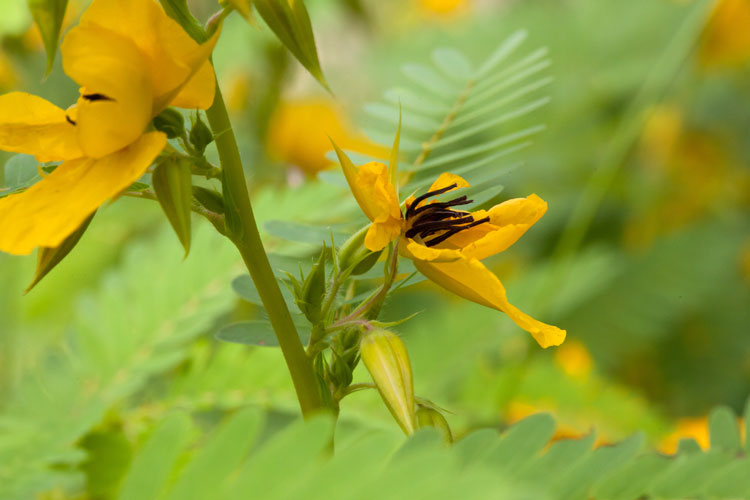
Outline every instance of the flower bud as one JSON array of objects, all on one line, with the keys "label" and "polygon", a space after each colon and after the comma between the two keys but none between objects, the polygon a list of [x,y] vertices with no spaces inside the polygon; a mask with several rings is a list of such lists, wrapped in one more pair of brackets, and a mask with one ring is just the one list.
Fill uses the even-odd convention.
[{"label": "flower bud", "polygon": [[200,115],[197,115],[193,122],[189,137],[190,142],[201,155],[204,152],[206,147],[214,140],[213,134],[208,126],[201,120]]},{"label": "flower bud", "polygon": [[416,419],[418,428],[429,427],[434,427],[438,429],[447,443],[451,443],[453,440],[451,430],[447,421],[444,416],[440,412],[433,408],[419,404],[416,413]]},{"label": "flower bud", "polygon": [[364,334],[360,344],[360,355],[363,362],[370,374],[384,402],[399,425],[407,435],[414,433],[416,426],[415,408],[412,373],[408,353],[402,340],[396,335],[389,331],[381,329],[377,329]]},{"label": "flower bud", "polygon": [[306,317],[313,325],[317,323],[321,320],[321,308],[323,297],[326,291],[326,269],[325,262],[326,248],[324,244],[318,260],[314,265],[302,284],[301,294],[298,297],[297,304]]},{"label": "flower bud", "polygon": [[339,265],[342,270],[351,269],[350,275],[359,275],[364,273],[371,269],[377,261],[383,250],[377,252],[373,252],[367,249],[364,245],[364,239],[370,226],[365,226],[343,243],[338,252]]},{"label": "flower bud", "polygon": [[166,108],[158,115],[153,120],[153,124],[156,129],[157,130],[165,133],[170,139],[182,136],[185,131],[184,124],[184,120],[182,114],[177,110],[173,108]]}]

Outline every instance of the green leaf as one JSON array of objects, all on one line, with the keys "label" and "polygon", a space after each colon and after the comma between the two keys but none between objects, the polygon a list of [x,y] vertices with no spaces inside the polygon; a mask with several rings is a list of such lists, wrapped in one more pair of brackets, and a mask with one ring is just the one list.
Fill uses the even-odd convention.
[{"label": "green leaf", "polygon": [[196,454],[183,470],[168,498],[172,500],[200,500],[211,498],[222,482],[238,468],[244,459],[250,447],[262,425],[263,419],[258,409],[248,409],[239,412],[234,415],[219,428],[205,446]]},{"label": "green leaf", "polygon": [[185,256],[189,254],[191,237],[192,176],[190,160],[181,158],[168,157],[157,164],[152,176],[152,183],[158,200],[172,227],[177,235],[185,250]]},{"label": "green leaf", "polygon": [[187,0],[159,0],[167,15],[179,23],[188,34],[198,43],[202,43],[208,40],[209,36],[200,24],[191,13],[187,5]]},{"label": "green leaf", "polygon": [[178,457],[187,445],[191,434],[192,425],[188,416],[182,412],[171,414],[163,419],[152,432],[151,435],[135,458],[129,472],[125,478],[118,496],[118,500],[149,500],[158,498],[159,493],[164,489],[170,477],[171,470]]},{"label": "green leaf", "polygon": [[39,247],[37,255],[37,262],[35,274],[31,282],[23,293],[27,293],[73,250],[88,227],[96,212],[94,212],[72,233],[57,247],[53,248],[45,247]]},{"label": "green leaf", "polygon": [[57,50],[63,20],[68,0],[28,0],[28,4],[34,20],[40,32],[46,50],[47,58],[45,76],[49,74],[52,68]]},{"label": "green leaf", "polygon": [[80,446],[88,452],[88,459],[80,466],[87,476],[87,492],[93,497],[110,497],[118,486],[129,466],[132,456],[132,450],[130,442],[121,431],[113,430],[109,431],[95,431],[90,433],[81,440]]},{"label": "green leaf", "polygon": [[[215,337],[221,341],[246,345],[250,345],[268,347],[279,347],[278,341],[272,326],[268,320],[250,320],[231,324],[222,328],[216,333]],[[310,334],[309,328],[304,330],[297,325],[298,334],[301,342],[305,345],[309,342]]]},{"label": "green leaf", "polygon": [[260,15],[278,38],[295,57],[326,89],[330,90],[322,72],[315,43],[314,36],[308,12],[302,0],[254,0],[254,4]]},{"label": "green leaf", "polygon": [[4,165],[4,187],[8,189],[8,194],[21,189],[28,187],[40,179],[39,168],[39,163],[32,155],[22,154],[18,154],[9,158]]},{"label": "green leaf", "polygon": [[709,416],[709,423],[710,445],[712,450],[722,450],[732,452],[739,452],[741,447],[739,430],[735,416],[731,409],[724,407],[719,407],[712,410]]},{"label": "green leaf", "polygon": [[[251,303],[262,307],[263,304],[255,285],[250,275],[245,274],[235,278],[232,282],[232,288],[239,297]],[[292,313],[300,313],[300,312],[295,303],[294,297],[291,291],[286,287],[280,287],[282,295],[288,307]]]}]

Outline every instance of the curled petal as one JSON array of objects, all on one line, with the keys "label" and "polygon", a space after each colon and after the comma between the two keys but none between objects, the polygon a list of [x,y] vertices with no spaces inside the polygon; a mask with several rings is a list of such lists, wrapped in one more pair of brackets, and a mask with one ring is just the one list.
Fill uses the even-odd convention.
[{"label": "curled petal", "polygon": [[153,132],[144,135],[127,147],[113,154],[99,159],[83,158],[64,162],[48,176],[24,192],[0,199],[0,251],[21,255],[30,253],[37,246],[56,247],[70,234],[77,229],[86,218],[108,199],[118,194],[141,176],[166,144],[166,136],[160,132]]},{"label": "curled petal", "polygon": [[86,156],[100,158],[119,150],[136,140],[142,133],[152,117],[153,91],[148,67],[138,48],[127,38],[97,25],[81,25],[72,29],[67,35],[61,47],[65,72],[81,86],[81,96],[76,104],[78,141]]},{"label": "curled petal", "polygon": [[39,97],[21,92],[13,92],[0,96],[0,149],[10,151],[34,155],[40,162],[68,160],[82,157],[83,153],[78,145],[75,126],[66,118],[66,111]]},{"label": "curled petal", "polygon": [[491,218],[489,222],[461,232],[453,236],[446,241],[447,246],[461,249],[465,256],[481,260],[505,250],[515,243],[527,230],[543,216],[547,209],[547,203],[536,195],[532,194],[525,198],[512,199],[495,206],[488,211],[479,211],[472,214],[476,221],[485,217]]},{"label": "curled petal", "polygon": [[470,184],[466,180],[459,176],[454,174],[445,172],[440,175],[432,184],[428,191],[435,191],[444,188],[453,184],[456,184],[456,187],[451,190],[461,188],[470,187]]},{"label": "curled petal", "polygon": [[541,218],[547,211],[547,203],[534,193],[525,198],[510,199],[500,204],[496,205],[489,210],[490,223],[500,227],[507,225],[516,225],[521,224],[531,226]]},{"label": "curled petal", "polygon": [[436,262],[451,262],[462,258],[461,252],[454,249],[441,248],[435,247],[428,247],[411,239],[403,238],[399,243],[399,253],[403,256],[415,261]]},{"label": "curled petal", "polygon": [[377,222],[372,223],[367,232],[364,242],[366,248],[371,251],[376,252],[382,249],[401,234],[402,228],[401,220],[391,219],[388,221],[383,223]]},{"label": "curled petal", "polygon": [[464,298],[485,306],[497,309],[505,313],[519,326],[530,333],[541,347],[557,346],[565,340],[566,332],[554,326],[540,322],[524,313],[508,302],[505,290],[500,280],[479,261],[472,258],[461,258],[451,262],[434,262],[414,260],[416,268],[428,278],[444,288]]}]

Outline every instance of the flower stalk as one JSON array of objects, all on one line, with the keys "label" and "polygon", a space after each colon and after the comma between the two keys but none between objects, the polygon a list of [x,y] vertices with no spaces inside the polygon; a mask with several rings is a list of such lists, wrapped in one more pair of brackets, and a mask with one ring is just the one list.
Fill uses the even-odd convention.
[{"label": "flower stalk", "polygon": [[229,236],[239,251],[254,282],[276,335],[292,379],[303,415],[307,417],[321,410],[324,406],[313,369],[312,361],[305,352],[264,250],[251,205],[236,139],[228,115],[220,89],[217,82],[214,103],[206,112],[214,137],[223,171],[224,189],[229,195],[236,208],[236,231],[229,231]]}]

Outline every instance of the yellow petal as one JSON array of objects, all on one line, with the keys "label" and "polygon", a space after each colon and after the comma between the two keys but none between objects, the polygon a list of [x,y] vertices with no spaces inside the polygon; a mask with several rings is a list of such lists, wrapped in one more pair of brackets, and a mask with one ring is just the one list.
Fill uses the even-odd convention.
[{"label": "yellow petal", "polygon": [[512,224],[519,224],[532,225],[540,219],[547,211],[547,203],[535,194],[532,194],[527,197],[508,200],[500,204],[495,206],[489,210],[490,222],[494,225],[502,227],[502,226]]},{"label": "yellow petal", "polygon": [[366,234],[364,242],[366,248],[371,251],[376,252],[382,249],[401,234],[402,226],[399,220],[390,219],[390,220],[384,223],[380,223],[376,222],[371,225]]},{"label": "yellow petal", "polygon": [[178,23],[168,16],[156,0],[94,0],[81,18],[81,25],[97,25],[117,33],[131,40],[138,48],[146,59],[153,82],[155,100],[154,105],[154,115],[165,109],[192,77],[201,69],[211,53],[218,38],[218,30],[210,40],[203,44],[199,44],[194,40],[180,27]]},{"label": "yellow petal", "polygon": [[[454,184],[457,186],[446,191],[447,193],[459,188],[470,187],[470,184],[460,176],[446,172],[440,175],[433,183],[428,190],[428,192],[436,191],[445,188]],[[406,202],[406,206],[409,207],[414,203],[414,197],[409,197]],[[435,200],[427,202],[432,204]],[[417,208],[416,206],[412,208]]]},{"label": "yellow petal", "polygon": [[0,251],[21,255],[30,253],[36,246],[56,247],[70,234],[95,210],[108,199],[116,195],[140,177],[166,144],[166,136],[160,132],[153,132],[144,135],[131,145],[113,154],[99,159],[83,158],[64,162],[48,176],[24,192],[0,199]]},{"label": "yellow petal", "polygon": [[433,247],[428,247],[411,239],[403,238],[399,243],[399,253],[403,256],[410,259],[415,260],[431,262],[448,262],[457,260],[462,258],[461,252],[453,249],[449,249]]},{"label": "yellow petal", "polygon": [[35,155],[40,162],[68,160],[80,157],[84,154],[78,145],[75,127],[66,120],[66,114],[64,110],[41,98],[33,95],[21,92],[14,92],[0,96],[0,149],[15,152]]},{"label": "yellow petal", "polygon": [[189,109],[208,109],[213,103],[215,91],[215,79],[213,66],[207,60],[180,91],[177,95],[169,104],[172,106]]},{"label": "yellow petal", "polygon": [[519,326],[530,333],[543,348],[560,344],[565,340],[566,332],[556,327],[538,321],[519,310],[508,302],[505,290],[500,280],[479,261],[475,259],[462,258],[451,262],[434,262],[414,260],[415,266],[425,276],[444,288],[464,298],[485,306],[497,309],[505,313]]},{"label": "yellow petal", "polygon": [[[169,87],[165,85],[160,85],[158,81],[154,80],[155,90],[154,115],[160,112],[175,101],[180,95],[184,88],[190,85],[196,75],[199,79],[191,84],[195,86],[187,92],[192,95],[191,101],[183,101],[182,105],[198,103],[200,109],[206,109],[213,104],[215,88],[215,79],[212,65],[210,70],[212,83],[207,82],[209,70],[206,65],[219,37],[221,29],[219,28],[214,33],[210,39],[204,43],[184,46],[176,45],[180,50],[171,51],[170,57],[175,57],[188,70],[181,74],[181,78],[176,86]],[[200,99],[194,94],[198,91],[206,93]]]},{"label": "yellow petal", "polygon": [[487,212],[479,211],[472,214],[476,220],[489,216],[489,222],[458,233],[446,241],[446,245],[461,248],[463,255],[481,260],[497,253],[504,251],[513,244],[535,223],[543,216],[547,209],[547,204],[538,195],[533,194],[525,198],[512,199],[495,206]]},{"label": "yellow petal", "polygon": [[82,25],[72,29],[67,35],[61,47],[65,72],[83,87],[77,105],[77,128],[78,141],[86,156],[100,158],[121,149],[136,140],[142,133],[152,117],[153,91],[148,67],[139,50],[130,40],[114,32],[95,25]]},{"label": "yellow petal", "polygon": [[470,185],[466,180],[459,176],[454,174],[445,172],[441,174],[431,186],[428,191],[433,191],[445,188],[453,184],[456,184],[456,187],[450,190],[467,187],[470,187]]},{"label": "yellow petal", "polygon": [[373,222],[384,223],[394,225],[398,224],[400,228],[402,224],[402,216],[394,185],[390,181],[388,169],[382,162],[371,162],[356,168],[346,154],[332,141],[346,179],[354,196],[364,213]]},{"label": "yellow petal", "polygon": [[388,170],[385,164],[378,162],[370,162],[359,167],[355,181],[357,191],[361,194],[365,204],[362,208],[366,215],[374,222],[386,222],[390,219],[401,219],[400,207],[396,195],[395,188],[391,182]]}]

